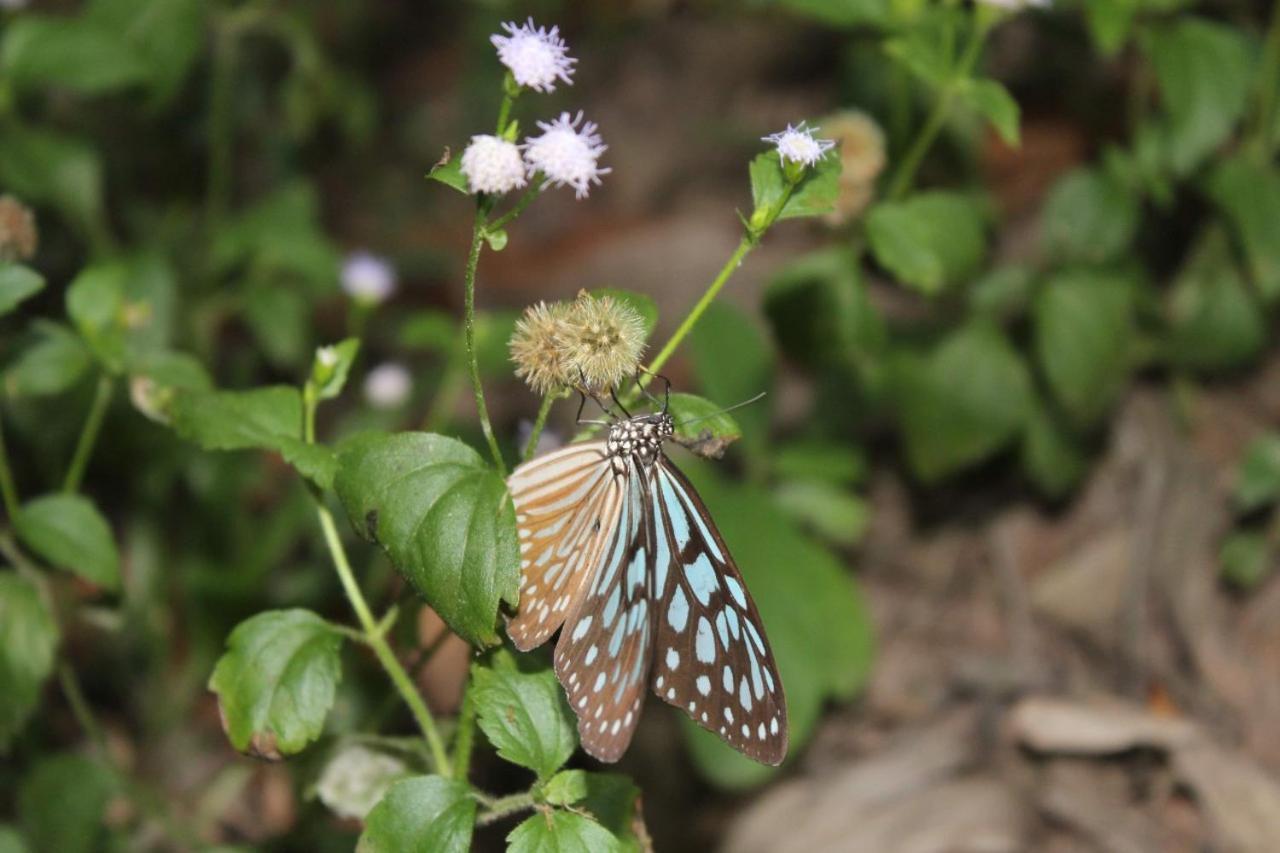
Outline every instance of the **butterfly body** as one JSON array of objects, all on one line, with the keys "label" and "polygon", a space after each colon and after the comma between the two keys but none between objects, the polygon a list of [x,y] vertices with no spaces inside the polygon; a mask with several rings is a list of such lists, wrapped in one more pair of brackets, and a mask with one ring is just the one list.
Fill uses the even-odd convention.
[{"label": "butterfly body", "polygon": [[754,760],[780,764],[787,747],[786,707],[781,684],[758,614],[734,561],[693,487],[665,455],[662,445],[673,437],[676,424],[665,412],[624,419],[611,425],[606,439],[567,446],[522,465],[508,478],[516,509],[521,555],[521,596],[517,612],[507,623],[508,634],[520,650],[535,648],[559,630],[554,666],[578,719],[583,748],[600,760],[616,761],[630,744],[647,687]]}]

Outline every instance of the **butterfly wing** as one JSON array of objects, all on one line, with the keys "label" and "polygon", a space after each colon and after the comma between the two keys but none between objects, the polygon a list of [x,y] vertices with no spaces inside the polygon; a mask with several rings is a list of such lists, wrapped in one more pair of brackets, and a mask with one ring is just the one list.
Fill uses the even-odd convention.
[{"label": "butterfly wing", "polygon": [[615,762],[628,747],[639,718],[652,651],[652,623],[650,618],[649,579],[654,551],[652,515],[647,500],[648,490],[644,471],[632,460],[619,480],[625,490],[617,523],[612,529],[597,569],[567,620],[556,647],[555,669],[578,719],[579,739],[587,752],[601,761]]},{"label": "butterfly wing", "polygon": [[652,596],[655,632],[652,688],[663,700],[684,710],[701,726],[720,735],[728,743],[754,760],[777,766],[785,758],[788,740],[786,708],[781,681],[758,614],[734,561],[691,483],[664,457],[659,458],[647,485],[655,519],[655,555]]},{"label": "butterfly wing", "polygon": [[537,647],[551,637],[577,605],[591,573],[598,564],[606,541],[616,526],[624,489],[611,472],[604,441],[572,445],[542,456],[517,468],[507,479],[515,507],[521,555],[521,587],[517,614],[507,621],[507,631],[516,647],[524,652]]}]

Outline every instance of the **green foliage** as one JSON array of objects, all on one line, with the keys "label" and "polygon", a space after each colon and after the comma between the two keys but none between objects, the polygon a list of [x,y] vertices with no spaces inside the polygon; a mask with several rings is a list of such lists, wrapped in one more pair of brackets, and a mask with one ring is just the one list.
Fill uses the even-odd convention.
[{"label": "green foliage", "polygon": [[35,851],[57,851],[61,853],[90,853],[99,849],[103,831],[103,819],[109,799],[117,792],[117,783],[112,773],[101,764],[83,756],[72,754],[59,754],[41,760],[29,771],[18,793],[18,813],[24,833]]},{"label": "green foliage", "polygon": [[961,100],[987,120],[1006,144],[1016,146],[1020,144],[1020,107],[1005,87],[997,81],[986,79],[964,79],[956,89]]},{"label": "green foliage", "polygon": [[821,440],[814,439],[789,442],[778,447],[773,457],[773,469],[779,476],[800,479],[822,480],[836,484],[851,485],[862,482],[866,476],[868,464],[866,457],[856,448]]},{"label": "green foliage", "polygon": [[56,209],[80,230],[92,232],[101,220],[103,204],[103,167],[99,153],[84,140],[55,131],[9,123],[0,137],[0,183],[29,203],[48,205]]},{"label": "green foliage", "polygon": [[52,670],[54,655],[58,642],[58,630],[52,615],[33,584],[11,572],[0,573],[0,754],[7,753],[14,739],[20,732],[35,708],[42,685]]},{"label": "green foliage", "polygon": [[402,433],[389,436],[370,436],[353,442],[340,454],[335,488],[356,530],[381,546],[398,569],[455,632],[474,645],[490,645],[498,640],[494,628],[500,599],[514,605],[518,598],[519,563],[514,510],[504,482],[473,449],[454,439],[427,433]]},{"label": "green foliage", "polygon": [[23,504],[14,523],[19,539],[36,554],[53,566],[67,570],[86,580],[110,590],[117,590],[120,585],[120,561],[110,527],[104,517],[89,499],[75,494],[63,493],[46,495],[32,499]]},{"label": "green foliage", "polygon": [[466,177],[461,171],[461,155],[449,157],[446,150],[446,156],[428,172],[428,178],[439,182],[454,189],[464,195],[470,195],[470,188]]},{"label": "green foliage", "polygon": [[17,357],[5,370],[4,381],[6,393],[14,397],[45,396],[61,393],[76,384],[90,368],[92,357],[79,336],[62,324],[44,320],[32,323],[23,346]]},{"label": "green foliage", "polygon": [[1221,163],[1208,178],[1207,189],[1210,197],[1223,214],[1243,251],[1247,269],[1255,287],[1268,305],[1280,301],[1280,229],[1275,228],[1280,219],[1280,170],[1273,166],[1262,166],[1241,156],[1236,156]]},{"label": "green foliage", "polygon": [[499,655],[492,666],[472,666],[471,698],[475,705],[479,726],[503,759],[532,770],[541,781],[548,779],[563,765],[577,746],[576,721],[554,672],[548,669],[536,672],[521,672],[507,657]]},{"label": "green foliage", "polygon": [[703,455],[718,457],[728,445],[742,437],[742,430],[730,413],[724,411],[724,407],[696,395],[674,392],[669,397],[670,413],[676,420],[676,440]]},{"label": "green foliage", "polygon": [[839,179],[842,167],[840,158],[833,153],[828,153],[815,166],[805,169],[801,177],[788,192],[791,183],[777,151],[770,151],[756,155],[749,168],[753,202],[756,211],[770,209],[786,197],[778,219],[819,216],[831,211],[839,194]]},{"label": "green foliage", "polygon": [[46,85],[64,87],[85,95],[103,94],[141,83],[148,76],[148,68],[140,56],[112,30],[87,20],[70,18],[51,18],[23,15],[11,23],[0,46],[0,67],[17,87],[31,89]]},{"label": "green foliage", "polygon": [[357,846],[358,853],[462,853],[470,849],[476,813],[476,803],[466,782],[425,774],[396,782],[368,816]]},{"label": "green foliage", "polygon": [[[726,407],[748,400],[771,389],[773,381],[773,355],[770,347],[758,327],[739,310],[718,302],[710,307],[691,335],[689,345],[698,382],[706,397]],[[768,432],[769,408],[758,403],[734,411],[734,419],[742,426],[743,444],[749,453],[760,454],[764,437]],[[724,353],[732,353],[733,358],[726,358]]]},{"label": "green foliage", "polygon": [[892,4],[891,0],[772,0],[772,5],[834,27],[852,27],[887,23],[890,19]]},{"label": "green foliage", "polygon": [[323,350],[334,360],[330,365],[322,363],[317,353],[317,363],[313,368],[313,377],[324,377],[317,383],[316,392],[318,399],[323,400],[333,399],[339,396],[344,387],[359,350],[360,342],[358,338],[348,338]]},{"label": "green foliage", "polygon": [[518,825],[507,837],[508,853],[610,853],[623,850],[621,844],[608,830],[584,815],[558,810],[548,810],[531,816]]},{"label": "green foliage", "polygon": [[28,848],[17,831],[8,826],[0,825],[0,853],[28,853]]},{"label": "green foliage", "polygon": [[1235,531],[1224,540],[1220,554],[1223,578],[1235,586],[1247,590],[1256,588],[1274,572],[1278,555],[1273,542],[1265,534],[1251,531]]},{"label": "green foliage", "polygon": [[985,252],[982,211],[970,198],[950,192],[930,192],[917,194],[902,202],[882,202],[872,209],[867,218],[867,236],[876,260],[902,282],[927,295],[933,295],[968,278],[976,272]]},{"label": "green foliage", "polygon": [[116,262],[104,265],[88,267],[78,275],[68,288],[66,298],[67,313],[86,343],[105,369],[116,373],[122,369],[124,360],[124,328],[123,321],[125,268]]},{"label": "green foliage", "polygon": [[1235,504],[1241,512],[1249,512],[1280,501],[1280,433],[1268,432],[1255,439],[1249,446],[1238,471],[1234,494]]},{"label": "green foliage", "polygon": [[953,331],[928,354],[903,353],[894,361],[894,391],[909,462],[916,476],[929,483],[978,463],[1005,446],[1025,425],[1033,404],[1031,378],[1023,359],[997,327],[980,319]]},{"label": "green foliage", "polygon": [[209,681],[209,688],[217,694],[228,737],[235,748],[269,759],[299,752],[321,735],[327,716],[334,703],[336,689],[341,677],[340,649],[343,637],[325,620],[305,609],[261,612],[240,624],[229,636],[227,650],[219,660]]},{"label": "green foliage", "polygon": [[1027,422],[1021,445],[1021,458],[1023,469],[1030,480],[1046,496],[1057,499],[1065,497],[1080,483],[1088,470],[1088,458],[1077,437],[1063,424],[1059,415],[1041,403],[1033,407]]},{"label": "green foliage", "polygon": [[1223,233],[1216,229],[1205,234],[1172,285],[1168,302],[1169,325],[1168,358],[1171,363],[1192,369],[1223,370],[1249,364],[1259,353],[1267,341],[1267,321],[1263,311],[1238,270]]},{"label": "green foliage", "polygon": [[774,495],[780,509],[806,526],[822,539],[834,545],[848,547],[855,545],[860,541],[870,521],[870,509],[862,499],[843,490],[822,479],[782,480],[774,489]]},{"label": "green foliage", "polygon": [[1137,227],[1139,211],[1138,201],[1127,187],[1107,170],[1086,168],[1071,172],[1056,184],[1046,203],[1043,215],[1044,240],[1049,253],[1059,263],[1075,262],[1097,264],[1115,259],[1129,247]]},{"label": "green foliage", "polygon": [[0,263],[0,316],[13,312],[20,303],[33,296],[43,289],[45,282],[44,277],[31,268],[15,263]]}]

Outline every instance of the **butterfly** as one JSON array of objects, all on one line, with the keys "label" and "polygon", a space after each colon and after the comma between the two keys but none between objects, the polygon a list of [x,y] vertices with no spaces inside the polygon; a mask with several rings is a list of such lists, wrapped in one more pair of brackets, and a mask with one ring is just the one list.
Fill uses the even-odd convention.
[{"label": "butterfly", "polygon": [[663,452],[664,443],[675,438],[675,422],[664,406],[661,412],[615,420],[604,439],[569,445],[520,465],[508,478],[516,513],[521,561],[521,587],[517,612],[507,620],[507,634],[521,652],[541,646],[560,630],[554,656],[555,671],[577,716],[580,741],[587,752],[601,761],[616,762],[628,747],[638,722],[646,687],[752,759],[775,766],[785,758],[788,741],[786,705],[781,682],[759,615],[728,549],[694,488]]}]

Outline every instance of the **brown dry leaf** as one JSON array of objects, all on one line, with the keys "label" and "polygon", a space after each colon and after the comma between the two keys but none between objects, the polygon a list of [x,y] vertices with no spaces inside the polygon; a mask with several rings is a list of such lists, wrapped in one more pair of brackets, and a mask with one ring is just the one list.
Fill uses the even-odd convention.
[{"label": "brown dry leaf", "polygon": [[1046,697],[1030,697],[1018,703],[1009,714],[1008,722],[1013,738],[1037,752],[1083,755],[1110,755],[1141,747],[1169,749],[1196,738],[1196,727],[1184,720],[1158,716],[1111,699],[1079,701]]}]

